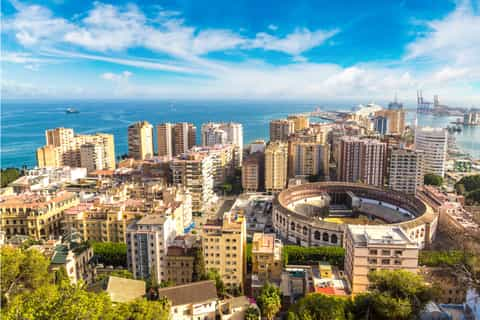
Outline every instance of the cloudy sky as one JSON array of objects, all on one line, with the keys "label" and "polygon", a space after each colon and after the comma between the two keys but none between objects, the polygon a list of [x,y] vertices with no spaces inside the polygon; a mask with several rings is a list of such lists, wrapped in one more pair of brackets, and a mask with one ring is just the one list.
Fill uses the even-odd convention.
[{"label": "cloudy sky", "polygon": [[417,89],[421,89],[428,98],[437,93],[443,102],[454,104],[480,105],[480,0],[467,1],[419,0],[387,1],[299,0],[295,1],[221,0],[98,1],[94,2],[67,0],[19,1],[2,0],[2,74],[1,85],[3,98],[117,98],[296,99],[315,100],[390,99],[395,94],[407,101],[415,99]]}]

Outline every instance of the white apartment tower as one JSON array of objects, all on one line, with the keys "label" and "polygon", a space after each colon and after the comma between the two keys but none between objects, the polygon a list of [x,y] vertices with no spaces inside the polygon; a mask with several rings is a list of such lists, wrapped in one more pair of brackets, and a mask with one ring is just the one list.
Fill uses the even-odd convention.
[{"label": "white apartment tower", "polygon": [[424,153],[424,165],[425,173],[432,173],[444,177],[446,161],[448,140],[448,130],[441,128],[422,127],[417,127],[415,134],[415,149]]},{"label": "white apartment tower", "polygon": [[165,216],[152,214],[144,217],[129,226],[128,226],[126,235],[127,239],[127,260],[128,268],[133,274],[136,279],[150,279],[155,282],[159,283],[167,279],[165,268],[167,250],[168,246],[172,243],[176,235],[175,222],[171,216]]},{"label": "white apartment tower", "polygon": [[233,144],[236,148],[235,157],[235,161],[236,167],[240,167],[242,163],[243,157],[243,126],[239,123],[230,122],[226,123],[206,123],[202,125],[202,146],[213,146],[219,144]]}]

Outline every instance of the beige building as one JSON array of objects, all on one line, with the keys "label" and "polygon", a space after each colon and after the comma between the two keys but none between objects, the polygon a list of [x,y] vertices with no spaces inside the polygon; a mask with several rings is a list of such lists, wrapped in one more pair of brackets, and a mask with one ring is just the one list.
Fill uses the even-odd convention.
[{"label": "beige building", "polygon": [[37,165],[40,167],[57,167],[64,166],[89,168],[93,170],[108,170],[115,169],[115,160],[114,137],[110,134],[97,133],[92,135],[74,135],[74,129],[66,128],[47,129],[45,133],[46,139],[46,145],[37,149]]},{"label": "beige building", "polygon": [[171,165],[173,183],[176,185],[181,185],[187,189],[192,198],[192,210],[195,212],[199,212],[204,210],[211,204],[214,199],[214,194],[213,190],[214,184],[214,169],[213,158],[211,155],[199,153],[186,153],[172,160]]},{"label": "beige building", "polygon": [[277,283],[280,283],[283,268],[282,259],[282,250],[283,246],[281,240],[276,238],[275,234],[254,233],[252,244],[252,292],[258,291],[266,281]]},{"label": "beige building", "polygon": [[372,185],[383,186],[386,167],[387,151],[386,144],[374,139],[361,139],[357,137],[346,136],[341,139],[340,152],[338,164],[339,169],[338,180],[349,182],[361,182]]},{"label": "beige building", "polygon": [[196,127],[191,123],[163,123],[157,125],[157,139],[158,155],[172,157],[179,155],[186,152],[196,145]]},{"label": "beige building", "polygon": [[225,145],[218,145],[199,147],[195,147],[190,150],[188,154],[203,154],[211,157],[212,161],[212,170],[214,182],[214,187],[219,187],[233,177],[235,173],[235,161],[236,147],[230,143]]},{"label": "beige building", "polygon": [[91,246],[87,244],[78,242],[65,242],[61,244],[57,244],[54,249],[49,268],[53,271],[59,270],[61,268],[65,268],[67,276],[72,284],[77,284],[81,282],[88,284],[92,284],[95,280],[95,270],[91,263],[94,254]]},{"label": "beige building", "polygon": [[74,194],[66,191],[62,191],[50,196],[42,196],[30,194],[26,194],[2,197],[0,203],[1,228],[5,233],[8,238],[14,235],[25,235],[37,240],[40,239],[47,239],[51,236],[58,237],[61,233],[61,221],[65,210],[77,205],[79,201],[78,197]]},{"label": "beige building", "polygon": [[205,264],[207,270],[216,269],[227,287],[237,286],[243,290],[246,271],[246,220],[242,215],[228,212],[224,214],[223,219],[207,221],[203,226],[202,241],[202,247],[204,256]]},{"label": "beige building", "polygon": [[170,319],[181,320],[215,320],[217,311],[218,299],[215,282],[210,280],[158,289],[158,294],[159,298],[166,298],[171,302],[170,315]]},{"label": "beige building", "polygon": [[244,161],[242,167],[242,186],[244,191],[249,192],[254,192],[262,190],[264,186],[265,160],[265,154],[259,151],[249,155]]},{"label": "beige building", "polygon": [[322,144],[314,142],[289,141],[289,177],[304,176],[315,176],[328,177],[329,171],[329,158],[330,156],[328,144]]},{"label": "beige building", "polygon": [[277,192],[283,190],[286,186],[287,181],[288,177],[287,175],[288,163],[288,151],[287,144],[280,142],[270,142],[266,149],[265,154],[265,188],[267,192]]},{"label": "beige building", "polygon": [[286,142],[287,141],[289,136],[295,132],[295,125],[294,121],[285,119],[280,119],[276,120],[272,120],[270,123],[269,132],[270,130],[270,141],[282,141]]},{"label": "beige building", "polygon": [[405,127],[405,116],[406,112],[402,109],[396,110],[392,110],[382,109],[384,110],[377,111],[373,114],[377,117],[383,117],[387,119],[387,126],[386,130],[388,134],[403,134]]},{"label": "beige building", "polygon": [[417,127],[415,130],[415,149],[424,153],[424,165],[425,173],[432,173],[444,177],[446,167],[448,140],[448,132],[445,128]]},{"label": "beige building", "polygon": [[229,144],[233,145],[235,148],[235,167],[239,167],[242,165],[243,157],[243,128],[242,124],[238,123],[230,122],[225,123],[206,123],[202,125],[201,133],[202,135],[202,146],[214,146],[220,144],[222,145]]},{"label": "beige building", "polygon": [[128,128],[128,156],[137,160],[143,160],[151,157],[154,155],[153,148],[153,126],[146,121],[142,121],[131,124]]},{"label": "beige building", "polygon": [[176,246],[169,246],[167,251],[166,262],[166,281],[170,281],[177,285],[191,283],[194,269],[194,254],[193,249],[189,249],[184,247]]},{"label": "beige building", "polygon": [[304,115],[289,115],[286,119],[294,122],[294,131],[298,131],[303,130],[309,128],[309,117]]},{"label": "beige building", "polygon": [[352,294],[357,294],[367,291],[369,286],[368,273],[377,270],[397,270],[401,269],[417,273],[418,261],[418,245],[408,237],[401,227],[395,226],[348,225],[345,234],[344,248],[346,252],[344,268],[346,276],[349,282]]},{"label": "beige building", "polygon": [[424,165],[423,162],[423,152],[405,148],[393,147],[388,150],[388,185],[391,189],[409,194],[415,195],[417,188],[423,186]]}]

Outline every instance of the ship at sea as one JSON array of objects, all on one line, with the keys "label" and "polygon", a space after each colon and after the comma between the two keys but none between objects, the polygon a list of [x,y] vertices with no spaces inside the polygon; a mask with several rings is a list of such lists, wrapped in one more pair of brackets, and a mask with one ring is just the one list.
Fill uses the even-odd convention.
[{"label": "ship at sea", "polygon": [[77,109],[70,107],[66,109],[66,113],[68,114],[72,114],[79,113],[79,111]]}]

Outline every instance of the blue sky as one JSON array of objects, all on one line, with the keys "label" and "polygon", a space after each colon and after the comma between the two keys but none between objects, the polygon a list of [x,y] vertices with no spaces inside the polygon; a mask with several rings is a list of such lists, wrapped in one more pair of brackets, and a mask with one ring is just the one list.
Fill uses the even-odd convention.
[{"label": "blue sky", "polygon": [[10,98],[220,98],[336,100],[351,99],[388,99],[396,93],[404,100],[413,100],[419,88],[427,97],[438,93],[444,102],[455,104],[480,105],[480,1],[407,0],[399,1],[240,1],[97,1],[93,2],[65,0],[21,1],[2,0],[2,97]]}]

